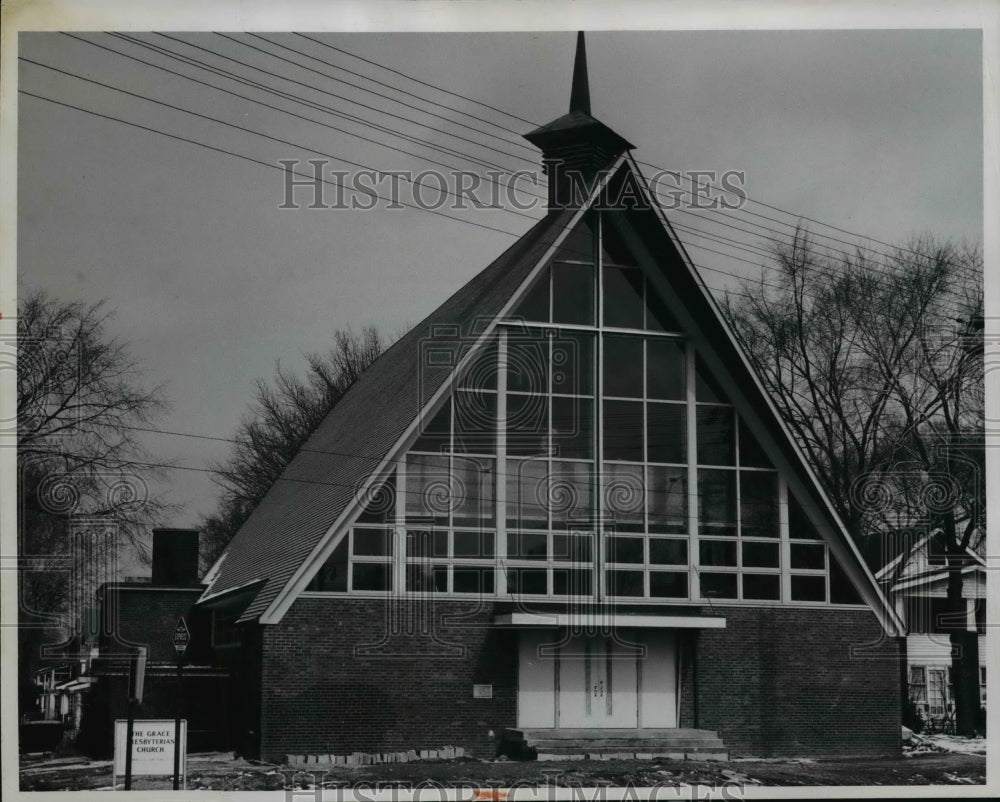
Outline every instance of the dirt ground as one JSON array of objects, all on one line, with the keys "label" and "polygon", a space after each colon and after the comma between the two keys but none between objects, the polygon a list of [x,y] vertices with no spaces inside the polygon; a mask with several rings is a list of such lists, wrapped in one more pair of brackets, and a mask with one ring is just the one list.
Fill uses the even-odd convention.
[{"label": "dirt ground", "polygon": [[[722,762],[638,760],[523,762],[465,759],[377,765],[352,768],[339,767],[324,773],[231,758],[229,754],[189,755],[187,788],[194,790],[273,790],[321,787],[353,787],[367,791],[392,786],[435,788],[505,789],[538,786],[577,787],[726,786],[920,785],[955,784],[977,785],[985,783],[985,755],[927,751],[900,758],[830,759],[739,759]],[[67,762],[21,759],[21,790],[112,790],[111,762]],[[170,789],[170,778],[135,778],[134,790]]]}]

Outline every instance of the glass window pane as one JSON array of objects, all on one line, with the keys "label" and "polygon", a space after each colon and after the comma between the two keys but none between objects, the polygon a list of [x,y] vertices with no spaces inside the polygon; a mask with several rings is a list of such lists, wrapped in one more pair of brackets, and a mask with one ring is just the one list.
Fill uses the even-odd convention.
[{"label": "glass window pane", "polygon": [[490,531],[454,531],[453,542],[454,558],[492,558],[495,553],[495,533]]},{"label": "glass window pane", "polygon": [[550,270],[548,266],[540,270],[540,275],[512,314],[512,318],[533,322],[549,322],[550,296]]},{"label": "glass window pane", "polygon": [[643,325],[644,304],[642,295],[644,278],[640,270],[633,268],[604,267],[603,271],[604,301],[604,326],[641,329]]},{"label": "glass window pane", "polygon": [[688,573],[651,571],[649,575],[650,587],[650,596],[657,598],[688,598]]},{"label": "glass window pane", "polygon": [[655,466],[649,466],[647,470],[649,479],[647,488],[648,510],[648,526],[650,532],[667,533],[682,533],[687,531],[687,475],[686,468],[675,468]]},{"label": "glass window pane", "polygon": [[572,261],[593,263],[594,259],[594,235],[597,225],[597,220],[589,216],[583,220],[567,234],[556,250],[556,258]]},{"label": "glass window pane", "polygon": [[547,491],[548,469],[547,462],[531,460],[508,460],[507,465],[507,526],[515,528],[526,528],[545,529],[548,525]]},{"label": "glass window pane", "polygon": [[459,388],[487,390],[497,390],[498,356],[496,334],[472,357],[458,384]]},{"label": "glass window pane", "polygon": [[391,581],[391,565],[387,563],[353,563],[352,568],[352,589],[358,591],[385,591],[390,589]]},{"label": "glass window pane", "polygon": [[492,527],[495,521],[496,507],[494,492],[496,476],[494,458],[484,458],[455,456],[453,462],[453,483],[455,487],[455,508],[453,514],[453,524],[459,526],[479,526]]},{"label": "glass window pane", "polygon": [[522,392],[543,394],[548,391],[547,379],[549,360],[548,354],[549,342],[541,336],[535,333],[509,330],[507,337],[506,357],[507,389],[512,392]]},{"label": "glass window pane", "polygon": [[763,574],[743,574],[743,599],[768,600],[780,600],[780,576]]},{"label": "glass window pane", "polygon": [[493,594],[495,589],[495,570],[491,567],[462,567],[453,568],[453,593],[472,593]]},{"label": "glass window pane", "polygon": [[[853,583],[849,578],[839,562],[831,552],[829,558],[830,601],[835,604],[862,604],[863,602]],[[977,613],[984,608],[980,607]]]},{"label": "glass window pane", "polygon": [[557,567],[553,569],[553,595],[560,595],[589,596],[593,594],[593,569],[570,569]]},{"label": "glass window pane", "polygon": [[603,455],[605,459],[616,460],[643,461],[643,402],[610,400],[603,403],[604,427],[604,448]]},{"label": "glass window pane", "polygon": [[646,284],[646,328],[652,331],[659,331],[680,332],[681,328],[663,300],[655,290],[652,282],[647,277]]},{"label": "glass window pane", "polygon": [[606,538],[606,555],[608,562],[617,563],[644,563],[644,538],[611,536]]},{"label": "glass window pane", "polygon": [[737,573],[710,573],[700,572],[700,585],[702,598],[722,598],[733,599],[737,598]]},{"label": "glass window pane", "polygon": [[448,532],[441,530],[408,530],[407,535],[407,544],[406,551],[407,557],[428,559],[432,557],[448,557]]},{"label": "glass window pane", "polygon": [[699,549],[700,565],[709,566],[735,567],[737,563],[736,541],[703,540],[699,540]]},{"label": "glass window pane", "polygon": [[428,563],[421,563],[417,564],[406,564],[406,590],[413,592],[438,593],[447,593],[448,565],[432,565]]},{"label": "glass window pane", "polygon": [[359,523],[394,523],[396,494],[395,479],[395,472],[374,492],[366,496],[368,500],[364,510],[358,518]]},{"label": "glass window pane", "polygon": [[417,451],[440,452],[450,450],[451,401],[449,397],[441,409],[429,419],[422,432],[412,446],[412,450]]},{"label": "glass window pane", "polygon": [[790,547],[790,560],[792,568],[822,570],[826,568],[825,556],[826,548],[824,544],[806,544],[792,543]]},{"label": "glass window pane", "polygon": [[734,411],[728,407],[711,407],[699,406],[697,410],[697,460],[700,465],[735,465]]},{"label": "glass window pane", "polygon": [[589,529],[593,527],[594,512],[593,497],[593,463],[586,463],[553,461],[547,491],[548,505],[550,509],[553,528]]},{"label": "glass window pane", "polygon": [[667,403],[651,403],[646,404],[647,424],[647,459],[651,462],[685,463],[687,459],[686,454],[686,437],[687,421],[685,404]]},{"label": "glass window pane", "polygon": [[558,397],[552,398],[552,452],[554,456],[570,459],[592,459],[594,448],[594,404],[590,398]]},{"label": "glass window pane", "polygon": [[406,461],[406,493],[405,506],[407,520],[448,524],[449,514],[455,502],[449,468],[449,460],[448,456],[419,455],[409,454]]},{"label": "glass window pane", "polygon": [[493,392],[457,391],[455,395],[455,433],[454,448],[456,452],[473,453],[496,453],[497,397]]},{"label": "glass window pane", "polygon": [[609,596],[620,596],[641,597],[645,595],[644,584],[644,575],[642,571],[612,570],[606,572],[607,591]]},{"label": "glass window pane", "polygon": [[392,556],[393,534],[392,530],[380,529],[354,528],[352,547],[354,555],[363,556]]},{"label": "glass window pane", "polygon": [[637,262],[634,256],[615,227],[605,217],[602,227],[602,259],[605,264],[612,264],[626,266],[635,266]]},{"label": "glass window pane", "polygon": [[642,466],[604,463],[604,495],[605,515],[610,521],[616,531],[642,531],[644,527],[645,492]]},{"label": "glass window pane", "polygon": [[777,474],[772,472],[750,471],[740,471],[740,499],[741,535],[752,537],[779,537],[779,527],[777,503]]},{"label": "glass window pane", "polygon": [[589,533],[582,534],[553,534],[553,549],[552,560],[559,562],[583,562],[588,563],[593,561],[593,535]]},{"label": "glass window pane", "polygon": [[595,354],[595,336],[591,334],[561,331],[552,342],[552,392],[557,394],[580,395],[594,395]]},{"label": "glass window pane", "polygon": [[825,577],[821,576],[809,576],[793,575],[791,578],[791,596],[792,600],[801,601],[817,601],[822,602],[826,600]]},{"label": "glass window pane", "polygon": [[649,538],[649,563],[659,565],[686,565],[688,561],[687,556],[687,540],[673,539]]},{"label": "glass window pane", "polygon": [[696,357],[696,398],[698,402],[729,403],[728,398],[719,386],[714,377],[709,372],[700,357]]},{"label": "glass window pane", "polygon": [[507,413],[506,418],[508,454],[523,456],[543,455],[548,453],[549,440],[548,427],[548,401],[545,396],[531,395],[510,395],[507,399]]},{"label": "glass window pane", "polygon": [[789,537],[795,539],[821,540],[820,535],[809,519],[803,507],[795,496],[789,491],[788,495]]},{"label": "glass window pane", "polygon": [[348,538],[344,537],[307,587],[307,590],[314,591],[345,592],[347,588],[348,562]]},{"label": "glass window pane", "polygon": [[533,560],[548,560],[548,536],[540,533],[508,533],[508,557],[512,559]]},{"label": "glass window pane", "polygon": [[592,266],[560,263],[555,263],[552,267],[552,282],[553,304],[552,322],[585,325],[595,325],[594,302],[594,270]]},{"label": "glass window pane", "polygon": [[735,499],[736,493],[735,483],[736,475],[735,471],[698,469],[699,531],[706,534],[727,535],[736,535]]},{"label": "glass window pane", "polygon": [[543,568],[530,568],[516,567],[509,569],[507,577],[508,591],[512,594],[548,594],[547,569]]},{"label": "glass window pane", "polygon": [[686,400],[685,369],[686,360],[684,344],[675,340],[650,338],[646,341],[647,353],[647,397],[654,399],[677,400]]},{"label": "glass window pane", "polygon": [[772,465],[764,453],[759,443],[750,431],[740,416],[739,421],[739,457],[740,465],[750,467],[772,468]]},{"label": "glass window pane", "polygon": [[744,567],[779,567],[779,561],[780,557],[778,544],[750,541],[742,543],[742,563]]},{"label": "glass window pane", "polygon": [[608,334],[603,337],[604,350],[603,389],[605,396],[636,398],[643,398],[643,338],[626,335],[614,335]]}]

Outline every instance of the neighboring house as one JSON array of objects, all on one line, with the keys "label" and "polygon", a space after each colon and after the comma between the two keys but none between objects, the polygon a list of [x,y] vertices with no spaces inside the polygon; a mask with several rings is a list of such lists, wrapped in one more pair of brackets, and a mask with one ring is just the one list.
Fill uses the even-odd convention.
[{"label": "neighboring house", "polygon": [[[549,212],[525,235],[381,356],[348,391],[280,476],[211,570],[197,608],[212,613],[212,643],[234,675],[233,706],[250,751],[265,758],[462,747],[471,755],[492,756],[503,741],[538,747],[562,736],[606,740],[624,735],[652,750],[678,751],[698,737],[743,754],[879,754],[900,749],[899,619],[865,565],[735,341],[707,287],[649,193],[627,141],[591,115],[581,38],[569,113],[525,137],[541,149],[549,177]],[[582,175],[583,191],[573,197],[573,170]]]},{"label": "neighboring house", "polygon": [[960,619],[948,612],[947,601],[948,572],[943,551],[932,532],[920,538],[909,548],[886,565],[875,575],[906,627],[905,650],[907,688],[903,691],[915,704],[921,717],[936,727],[947,728],[954,723],[954,695],[951,677],[951,633],[957,630],[977,631],[981,703],[986,705],[986,651],[985,632],[986,566],[984,558],[972,549],[968,550],[968,565],[962,569],[965,610]]},{"label": "neighboring house", "polygon": [[47,665],[35,672],[35,683],[39,688],[39,712],[42,721],[61,721],[69,737],[75,737],[80,728],[84,695],[93,681],[88,672],[91,657],[82,652],[79,660]]},{"label": "neighboring house", "polygon": [[[108,756],[112,749],[114,720],[127,717],[130,658],[140,646],[146,649],[143,696],[137,715],[141,718],[174,718],[178,711],[188,722],[188,744],[191,751],[231,749],[231,736],[226,712],[230,709],[228,671],[215,665],[208,640],[207,614],[193,606],[206,586],[198,582],[198,533],[192,530],[154,529],[151,576],[138,581],[104,583],[98,590],[97,597],[99,627],[96,647],[92,652],[87,673],[80,678],[89,684],[78,723],[80,748],[95,756]],[[192,637],[184,662],[182,689],[177,688],[176,653],[171,640],[179,618],[184,617]]]}]

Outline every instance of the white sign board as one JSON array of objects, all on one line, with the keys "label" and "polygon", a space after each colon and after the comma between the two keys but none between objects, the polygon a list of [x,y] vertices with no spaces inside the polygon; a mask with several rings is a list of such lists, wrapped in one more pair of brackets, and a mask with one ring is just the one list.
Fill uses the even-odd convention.
[{"label": "white sign board", "polygon": [[[175,721],[171,719],[160,719],[156,720],[135,720],[133,726],[132,751],[132,776],[173,776],[175,733]],[[127,719],[117,719],[115,726],[114,775],[124,776],[126,769],[126,755]],[[187,721],[181,719],[179,774],[186,779],[186,753]]]}]

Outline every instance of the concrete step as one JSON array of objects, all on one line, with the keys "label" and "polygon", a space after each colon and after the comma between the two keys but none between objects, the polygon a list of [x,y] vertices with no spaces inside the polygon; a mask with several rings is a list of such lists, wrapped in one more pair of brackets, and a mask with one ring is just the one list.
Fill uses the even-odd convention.
[{"label": "concrete step", "polygon": [[662,728],[652,729],[552,729],[514,728],[503,731],[500,747],[501,753],[517,759],[561,760],[582,759],[675,759],[724,760],[728,758],[728,751],[716,732],[707,730]]},{"label": "concrete step", "polygon": [[533,740],[527,743],[540,752],[545,751],[559,752],[587,750],[596,750],[649,751],[653,749],[668,749],[672,751],[692,751],[700,749],[722,749],[726,747],[720,738],[710,740],[698,741],[687,739],[675,741],[654,739],[650,740],[633,739],[623,740],[603,739],[583,740],[552,740],[544,739]]}]

